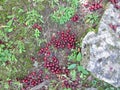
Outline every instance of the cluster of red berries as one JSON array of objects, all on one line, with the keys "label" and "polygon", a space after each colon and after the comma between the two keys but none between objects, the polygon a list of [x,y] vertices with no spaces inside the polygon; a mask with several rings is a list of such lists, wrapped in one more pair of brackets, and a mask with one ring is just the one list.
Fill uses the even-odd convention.
[{"label": "cluster of red berries", "polygon": [[38,53],[38,55],[43,55],[44,65],[44,67],[51,71],[52,73],[57,74],[64,74],[68,75],[69,74],[69,70],[66,68],[62,68],[59,64],[59,59],[58,61],[57,57],[54,56],[50,50],[50,46],[52,45],[58,49],[61,48],[63,49],[66,48],[70,49],[75,48],[75,44],[76,38],[74,33],[70,32],[70,30],[65,30],[67,31],[61,31],[57,33],[57,37],[53,36],[50,41],[50,42],[43,46],[46,46],[42,48],[41,48]]},{"label": "cluster of red berries", "polygon": [[51,41],[50,41],[53,45],[55,47],[58,49],[60,48],[64,49],[62,48],[66,48],[70,49],[75,48],[75,46],[76,38],[74,33],[70,32],[70,30],[65,30],[67,31],[62,31],[58,32],[57,37],[52,37]]},{"label": "cluster of red berries", "polygon": [[37,85],[38,85],[38,84],[43,82],[42,71],[41,70],[38,72],[32,72],[26,77],[19,81],[22,83],[23,83],[23,89],[21,90],[28,90],[33,87]]},{"label": "cluster of red berries", "polygon": [[76,22],[79,20],[79,17],[76,13],[71,19],[71,21]]},{"label": "cluster of red berries", "polygon": [[103,7],[102,6],[100,3],[93,3],[89,8],[90,11],[95,11]]},{"label": "cluster of red berries", "polygon": [[43,55],[47,57],[45,58],[44,59],[44,60],[48,59],[46,58],[49,57],[51,53],[49,49],[49,46],[47,44],[46,46],[40,49],[38,53],[38,55]]},{"label": "cluster of red berries", "polygon": [[54,74],[64,74],[68,75],[69,74],[69,70],[67,68],[63,69],[59,64],[59,60],[54,56],[52,57],[52,61],[48,61],[44,63],[45,68],[46,68],[52,72]]},{"label": "cluster of red berries", "polygon": [[75,33],[74,33],[69,30],[65,30],[67,31],[61,31],[57,33],[57,35],[52,37],[49,43],[46,44],[45,47],[40,49],[39,54],[47,54],[49,57],[50,53],[49,47],[52,45],[58,49],[62,48],[62,49],[66,48],[71,49],[75,48],[75,46],[76,38]]},{"label": "cluster of red berries", "polygon": [[41,31],[42,29],[42,28],[39,24],[35,23],[32,27],[33,29],[37,29]]},{"label": "cluster of red berries", "polygon": [[57,57],[51,55],[51,53],[48,47],[43,47],[45,48],[41,48],[39,52],[39,56],[41,53],[44,57],[43,56],[44,63],[44,67],[51,71],[53,74],[64,74],[68,75],[69,71],[66,67],[66,69],[63,69],[59,64],[59,59],[58,61]]},{"label": "cluster of red berries", "polygon": [[90,11],[95,11],[101,8],[103,8],[102,3],[101,5],[102,0],[101,1],[92,3],[89,2],[84,4],[84,5],[87,9],[88,7]]},{"label": "cluster of red berries", "polygon": [[79,85],[79,81],[77,80],[70,82],[67,80],[66,79],[63,83],[64,87],[69,88],[73,88],[71,89],[75,90],[75,88]]}]

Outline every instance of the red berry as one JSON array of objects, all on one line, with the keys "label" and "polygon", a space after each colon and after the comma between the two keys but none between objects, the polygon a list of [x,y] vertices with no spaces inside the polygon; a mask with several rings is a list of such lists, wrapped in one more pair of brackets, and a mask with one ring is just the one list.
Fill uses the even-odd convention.
[{"label": "red berry", "polygon": [[116,10],[117,9],[120,9],[120,6],[119,5],[115,5]]},{"label": "red berry", "polygon": [[45,56],[43,60],[46,61],[47,60],[47,56],[46,58]]},{"label": "red berry", "polygon": [[3,44],[3,42],[4,41],[0,40],[0,44]]},{"label": "red berry", "polygon": [[41,31],[42,29],[42,27],[41,26],[37,26],[37,29]]},{"label": "red berry", "polygon": [[45,75],[45,79],[49,79],[49,76],[47,75]]},{"label": "red berry", "polygon": [[36,72],[32,72],[31,75],[35,76],[36,74]]},{"label": "red berry", "polygon": [[38,24],[36,22],[32,27],[35,29],[36,27],[37,29]]},{"label": "red berry", "polygon": [[32,56],[30,59],[32,60],[30,61],[35,61],[35,57]]},{"label": "red berry", "polygon": [[75,15],[70,19],[74,22],[77,22],[79,20],[79,16],[77,14]]},{"label": "red berry", "polygon": [[90,4],[86,3],[84,5],[86,8],[90,6],[88,5]]},{"label": "red berry", "polygon": [[45,47],[44,50],[46,51],[50,48],[47,47]]}]

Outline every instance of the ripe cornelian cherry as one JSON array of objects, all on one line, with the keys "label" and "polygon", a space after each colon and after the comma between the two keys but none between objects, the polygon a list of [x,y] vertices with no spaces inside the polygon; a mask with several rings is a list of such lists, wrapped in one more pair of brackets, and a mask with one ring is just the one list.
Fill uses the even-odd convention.
[{"label": "ripe cornelian cherry", "polygon": [[35,29],[37,29],[41,31],[42,29],[42,28],[39,24],[35,23],[36,24],[33,24],[32,28]]},{"label": "ripe cornelian cherry", "polygon": [[77,22],[79,20],[79,16],[76,14],[70,19],[74,22]]}]

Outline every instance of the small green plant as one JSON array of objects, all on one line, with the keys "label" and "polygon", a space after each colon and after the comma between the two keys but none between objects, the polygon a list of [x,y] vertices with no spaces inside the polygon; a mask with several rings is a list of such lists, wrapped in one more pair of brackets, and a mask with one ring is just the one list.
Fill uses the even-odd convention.
[{"label": "small green plant", "polygon": [[71,52],[72,52],[71,55],[68,56],[68,60],[77,61],[81,61],[82,59],[82,55],[80,51],[79,53],[76,49],[72,49]]},{"label": "small green plant", "polygon": [[2,40],[6,42],[8,41],[8,39],[7,35],[3,30],[2,28],[0,31],[0,40]]},{"label": "small green plant", "polygon": [[53,11],[55,12],[50,15],[50,16],[53,21],[59,23],[59,24],[63,24],[70,20],[70,19],[75,13],[78,6],[78,0],[67,0],[67,4],[68,3],[70,4],[66,7],[60,6],[58,3],[58,1],[54,1],[58,4],[59,7],[57,11]]},{"label": "small green plant", "polygon": [[88,75],[89,73],[83,66],[79,65],[78,64],[77,69],[78,71],[84,73],[82,74]]},{"label": "small green plant", "polygon": [[76,80],[77,71],[75,70],[71,70],[70,73],[72,80]]},{"label": "small green plant", "polygon": [[30,26],[37,22],[44,23],[43,18],[44,17],[37,12],[39,11],[32,9],[34,10],[31,10],[26,13],[26,17],[25,21],[26,25]]},{"label": "small green plant", "polygon": [[70,6],[76,9],[78,7],[79,1],[80,0],[69,0],[66,2],[70,2]]},{"label": "small green plant", "polygon": [[[5,30],[1,29],[0,32],[0,37],[3,43],[3,44],[0,44],[0,66],[3,65],[5,65],[6,61],[12,62],[17,61],[16,57],[15,56],[10,49],[9,50],[10,46],[9,49],[7,43],[9,38],[8,39],[7,34]],[[5,45],[4,43],[5,41],[6,43]]]},{"label": "small green plant", "polygon": [[59,7],[59,9],[57,11],[50,15],[52,20],[58,23],[63,24],[67,22],[74,14],[74,9],[70,7]]},{"label": "small green plant", "polygon": [[86,17],[86,23],[94,24],[98,24],[99,22],[99,16],[97,14],[93,13],[92,14],[88,14]]},{"label": "small green plant", "polygon": [[21,41],[17,41],[17,46],[19,53],[22,53],[26,51],[25,48],[24,43]]},{"label": "small green plant", "polygon": [[[72,64],[68,65],[68,69],[70,70],[70,74],[73,80],[77,79],[76,78],[76,75],[79,71],[81,73],[80,76],[80,78],[85,79],[88,74],[89,76],[89,72],[81,65],[80,64],[81,59],[82,61],[82,56],[81,52],[79,52],[75,49],[73,49],[71,55],[68,56],[68,60],[71,61],[72,61]],[[74,64],[73,62],[74,61]]]},{"label": "small green plant", "polygon": [[13,19],[10,19],[7,23],[7,24],[5,28],[5,32],[12,32],[13,31],[12,22],[13,24]]},{"label": "small green plant", "polygon": [[56,5],[59,5],[59,0],[49,0],[49,3],[51,8],[55,8]]},{"label": "small green plant", "polygon": [[40,38],[39,37],[41,33],[38,29],[36,29],[34,35],[36,38]]},{"label": "small green plant", "polygon": [[70,69],[70,74],[72,78],[72,80],[75,80],[76,79],[76,75],[79,71],[81,73],[80,76],[81,79],[85,79],[88,74],[89,76],[89,72],[82,66],[77,64],[70,64],[72,65],[68,66],[69,71]]},{"label": "small green plant", "polygon": [[12,53],[9,49],[5,49],[5,45],[0,45],[0,66],[3,65],[5,65],[6,61],[11,61],[9,62],[17,61],[17,60],[14,54],[12,54]]}]

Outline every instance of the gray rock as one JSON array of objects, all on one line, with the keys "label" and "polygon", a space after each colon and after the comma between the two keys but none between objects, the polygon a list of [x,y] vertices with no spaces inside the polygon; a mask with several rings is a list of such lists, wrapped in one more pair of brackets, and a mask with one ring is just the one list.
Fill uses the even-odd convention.
[{"label": "gray rock", "polygon": [[[120,87],[120,10],[117,10],[112,4],[108,4],[108,7],[104,13],[100,22],[98,30],[98,33],[96,34],[93,32],[89,32],[84,38],[82,44],[82,54],[83,56],[82,65],[88,70],[95,76],[101,80],[103,80],[116,87]],[[110,24],[117,26],[116,29],[112,29],[110,26]]]}]

